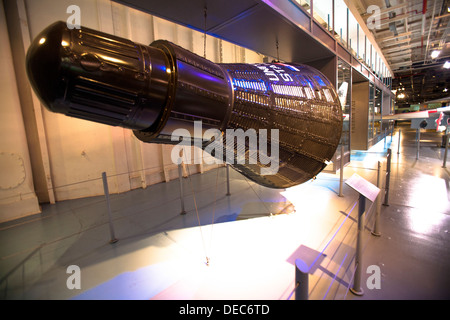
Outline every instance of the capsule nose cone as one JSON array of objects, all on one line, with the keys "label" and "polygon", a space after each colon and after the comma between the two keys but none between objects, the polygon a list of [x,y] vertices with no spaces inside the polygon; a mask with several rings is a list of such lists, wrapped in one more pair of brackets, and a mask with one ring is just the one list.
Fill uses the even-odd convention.
[{"label": "capsule nose cone", "polygon": [[54,102],[61,94],[61,56],[63,33],[68,30],[65,22],[57,22],[44,29],[34,40],[28,50],[26,60],[26,65],[28,77],[33,88],[38,96],[47,108],[53,111],[58,111],[54,109]]}]

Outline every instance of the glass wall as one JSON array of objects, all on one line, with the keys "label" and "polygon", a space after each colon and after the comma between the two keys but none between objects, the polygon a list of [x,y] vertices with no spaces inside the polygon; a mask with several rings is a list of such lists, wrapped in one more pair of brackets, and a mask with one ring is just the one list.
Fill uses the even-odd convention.
[{"label": "glass wall", "polygon": [[332,32],[333,20],[333,14],[332,16],[333,8],[333,0],[322,0],[318,1],[314,1],[313,6],[313,15],[316,20],[326,29]]},{"label": "glass wall", "polygon": [[349,45],[348,49],[351,51],[354,56],[358,56],[357,54],[359,53],[358,49],[359,41],[359,35],[360,29],[359,31],[359,26],[353,14],[349,11],[349,15],[348,19],[349,25]]},{"label": "glass wall", "polygon": [[[348,50],[355,57],[375,74],[386,87],[390,88],[392,84],[392,75],[375,47],[364,32],[356,17],[348,8],[344,0],[289,0],[305,11],[311,14],[312,7],[313,18],[334,36],[340,44]],[[338,61],[338,93],[344,115],[344,122],[341,142],[345,147],[346,152],[350,150],[350,128],[351,92],[352,88],[351,75],[352,67],[339,58]],[[368,122],[368,142],[375,138],[377,139],[384,129],[382,127],[382,116],[383,94],[382,90],[376,87],[374,83],[370,82],[369,87],[368,116],[367,120]],[[390,96],[385,94],[384,99],[385,104],[389,98],[389,106],[391,100]],[[339,157],[340,148],[336,151]]]},{"label": "glass wall", "polygon": [[309,13],[311,13],[311,0],[294,0],[295,4],[296,3],[306,11]]},{"label": "glass wall", "polygon": [[335,34],[343,46],[347,47],[347,15],[348,9],[344,1],[342,0],[335,0],[335,17],[339,17],[335,20]]},{"label": "glass wall", "polygon": [[375,88],[374,84],[370,81],[369,88],[369,100],[368,119],[368,140],[372,139],[374,136],[374,104]]},{"label": "glass wall", "polygon": [[[379,78],[389,87],[392,76],[387,69],[381,57],[366,35],[353,14],[348,8],[344,0],[289,0],[305,11],[311,14],[311,6],[313,9],[313,18],[332,34],[333,34],[338,41],[363,63]],[[334,5],[334,17],[333,14],[333,3]],[[333,21],[334,23],[334,31],[333,28]]]},{"label": "glass wall", "polygon": [[362,29],[360,27],[358,34],[359,34],[358,47],[358,58],[362,61],[366,60],[365,59],[365,53],[366,41],[366,37]]},{"label": "glass wall", "polygon": [[[338,91],[339,99],[341,104],[344,117],[343,128],[341,139],[340,143],[344,145],[344,152],[350,151],[350,115],[351,93],[351,66],[346,63],[341,59],[338,59]],[[340,148],[338,148],[337,152],[340,152]]]},{"label": "glass wall", "polygon": [[375,89],[374,111],[374,136],[381,134],[382,126],[381,127],[382,114],[381,109],[382,111],[382,92],[377,86]]},{"label": "glass wall", "polygon": [[367,40],[366,52],[365,63],[366,61],[366,66],[370,67],[371,54],[372,50],[372,45],[369,40],[368,42]]},{"label": "glass wall", "polygon": [[368,122],[368,137],[369,141],[374,138],[381,133],[382,127],[382,91],[371,82],[370,81],[369,88],[369,99]]}]

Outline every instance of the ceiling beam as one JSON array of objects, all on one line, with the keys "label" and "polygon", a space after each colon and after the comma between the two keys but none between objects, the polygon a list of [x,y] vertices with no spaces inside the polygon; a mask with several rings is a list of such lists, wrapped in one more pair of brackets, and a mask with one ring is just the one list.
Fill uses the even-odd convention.
[{"label": "ceiling beam", "polygon": [[381,37],[376,37],[376,40],[382,42],[387,41],[391,41],[396,39],[400,37],[409,36],[413,33],[410,31],[408,32],[401,33],[396,36],[391,32],[388,33],[390,34],[387,34]]},{"label": "ceiling beam", "polygon": [[423,4],[421,3],[417,3],[412,5],[411,6],[409,1],[405,1],[404,3],[401,3],[394,6],[387,7],[381,8],[378,15],[366,13],[362,14],[362,15],[364,18],[370,16],[374,17],[375,18],[379,17],[385,14],[388,14],[393,11],[404,8],[407,6],[410,6],[407,8],[411,11],[414,7],[420,6]]},{"label": "ceiling beam", "polygon": [[404,62],[399,62],[391,64],[391,68],[394,69],[401,67],[411,66],[410,65],[412,64],[411,61],[402,61]]},{"label": "ceiling beam", "polygon": [[412,52],[412,50],[408,48],[409,49],[403,50],[405,51],[395,52],[387,53],[383,54],[389,59],[390,58],[392,58],[396,56],[401,56],[410,55]]},{"label": "ceiling beam", "polygon": [[411,40],[410,38],[406,38],[408,39],[399,40],[394,43],[388,43],[380,48],[382,49],[382,50],[386,48],[388,48],[396,45],[410,42]]}]

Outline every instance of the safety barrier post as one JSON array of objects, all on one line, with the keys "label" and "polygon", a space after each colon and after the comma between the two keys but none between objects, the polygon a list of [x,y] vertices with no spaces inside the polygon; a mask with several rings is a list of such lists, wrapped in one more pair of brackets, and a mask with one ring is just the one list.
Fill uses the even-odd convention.
[{"label": "safety barrier post", "polygon": [[386,148],[387,138],[387,128],[385,128],[384,133],[384,137],[385,135],[384,140],[384,148]]},{"label": "safety barrier post", "polygon": [[308,300],[309,280],[308,266],[300,259],[296,259],[295,264],[295,284],[296,282],[295,291],[295,300]]},{"label": "safety barrier post", "polygon": [[359,195],[358,214],[358,221],[357,240],[356,247],[355,262],[356,268],[354,276],[353,287],[349,290],[354,294],[360,296],[364,294],[364,290],[361,287],[362,259],[362,249],[363,245],[362,240],[364,228],[364,222],[365,202],[366,198],[361,194]]},{"label": "safety barrier post", "polygon": [[181,162],[178,166],[178,170],[180,187],[180,196],[181,206],[181,210],[180,214],[182,215],[186,214],[184,203],[184,198],[183,181],[182,167]]},{"label": "safety barrier post", "polygon": [[115,236],[111,215],[111,208],[109,194],[109,190],[107,180],[106,172],[102,172],[102,176],[104,191],[105,196],[106,200],[108,217],[109,223],[110,234],[111,238],[109,242],[111,244],[117,242],[118,240]]},{"label": "safety barrier post", "polygon": [[449,139],[450,135],[448,134],[446,134],[445,137],[445,151],[444,153],[443,166],[441,167],[446,168],[446,166],[448,151]]},{"label": "safety barrier post", "polygon": [[386,172],[385,185],[385,200],[383,204],[383,205],[388,206],[389,206],[389,191],[390,181],[391,163],[391,153],[392,155],[391,149],[388,149],[387,158]]},{"label": "safety barrier post", "polygon": [[[380,192],[377,197],[376,202],[376,209],[374,227],[373,231],[370,233],[375,236],[381,236],[381,234],[379,230],[379,220],[381,209],[381,200],[383,192]],[[381,172],[381,163],[382,162],[378,161],[377,172],[377,186],[381,191],[382,187],[382,183],[381,178],[382,177]]]},{"label": "safety barrier post", "polygon": [[227,186],[227,191],[226,195],[229,196],[231,195],[230,190],[230,184],[229,169],[229,164],[226,164],[226,170]]},{"label": "safety barrier post", "polygon": [[420,143],[420,129],[421,128],[417,129],[416,133],[417,145],[416,156],[416,160],[419,160]]},{"label": "safety barrier post", "polygon": [[401,130],[399,130],[398,145],[398,150],[397,154],[400,154],[400,148],[401,134]]}]

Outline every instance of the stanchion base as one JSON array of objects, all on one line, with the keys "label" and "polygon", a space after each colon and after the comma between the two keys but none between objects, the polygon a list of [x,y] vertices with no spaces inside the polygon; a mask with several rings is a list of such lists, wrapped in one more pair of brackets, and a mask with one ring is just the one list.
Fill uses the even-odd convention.
[{"label": "stanchion base", "polygon": [[226,193],[226,196],[231,196],[231,193]]},{"label": "stanchion base", "polygon": [[108,242],[111,244],[115,244],[114,243],[118,242],[118,239],[116,238],[112,239]]},{"label": "stanchion base", "polygon": [[361,288],[359,291],[353,288],[350,288],[350,292],[351,292],[355,295],[360,296],[364,295],[364,290]]},{"label": "stanchion base", "polygon": [[382,233],[378,232],[371,231],[371,234],[374,236],[379,237],[382,235],[380,234]]},{"label": "stanchion base", "polygon": [[184,210],[180,212],[180,215],[185,215],[187,212]]}]

